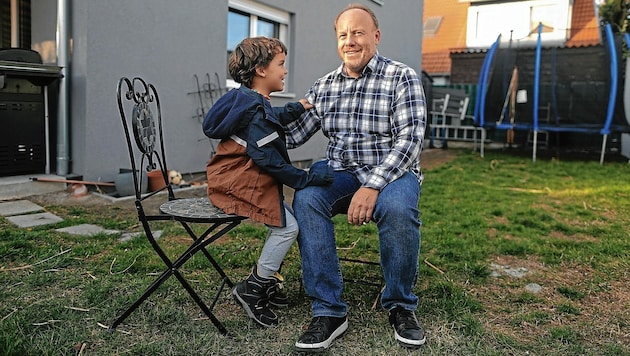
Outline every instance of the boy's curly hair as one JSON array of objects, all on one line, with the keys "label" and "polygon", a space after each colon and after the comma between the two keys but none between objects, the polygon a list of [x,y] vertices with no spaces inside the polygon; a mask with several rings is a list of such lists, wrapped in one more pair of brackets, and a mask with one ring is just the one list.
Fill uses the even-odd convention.
[{"label": "boy's curly hair", "polygon": [[250,87],[255,74],[256,67],[266,67],[272,60],[276,54],[281,53],[287,54],[287,47],[278,39],[260,36],[258,37],[246,38],[239,43],[229,57],[228,70],[233,80],[248,87]]}]

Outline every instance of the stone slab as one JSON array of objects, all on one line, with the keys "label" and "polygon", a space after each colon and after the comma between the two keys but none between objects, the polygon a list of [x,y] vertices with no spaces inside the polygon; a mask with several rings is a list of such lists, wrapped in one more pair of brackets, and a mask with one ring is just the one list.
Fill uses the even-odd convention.
[{"label": "stone slab", "polygon": [[40,213],[23,215],[11,216],[7,217],[8,221],[18,226],[23,228],[39,226],[53,224],[63,221],[63,219],[51,213],[46,212],[44,213]]},{"label": "stone slab", "polygon": [[73,226],[57,229],[55,231],[67,233],[74,235],[88,236],[92,236],[103,233],[108,235],[120,233],[120,231],[115,230],[111,230],[105,229],[99,226],[90,224],[83,224],[79,225]]},{"label": "stone slab", "polygon": [[[144,232],[133,232],[129,233],[123,233],[118,241],[123,242],[127,242],[132,240],[140,236],[144,236]],[[162,233],[162,230],[158,230],[153,232],[153,237],[157,240],[161,237]]]},{"label": "stone slab", "polygon": [[0,216],[8,216],[21,215],[41,211],[45,210],[40,206],[27,200],[18,200],[15,201],[0,202]]}]

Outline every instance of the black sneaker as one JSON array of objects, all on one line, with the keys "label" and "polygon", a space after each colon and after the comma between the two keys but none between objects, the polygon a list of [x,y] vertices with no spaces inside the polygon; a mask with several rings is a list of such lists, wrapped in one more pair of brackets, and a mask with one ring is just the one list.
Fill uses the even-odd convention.
[{"label": "black sneaker", "polygon": [[263,279],[257,275],[255,270],[245,281],[236,284],[232,291],[233,296],[236,302],[241,305],[246,312],[248,316],[258,324],[264,327],[270,327],[278,325],[278,317],[269,307],[267,296],[267,289],[272,288],[274,282],[270,279]]},{"label": "black sneaker", "polygon": [[329,347],[333,340],[334,340],[341,335],[347,330],[348,326],[347,317],[317,317],[313,318],[307,330],[303,333],[295,344],[296,351],[309,352],[319,352],[324,350]]},{"label": "black sneaker", "polygon": [[394,329],[395,337],[398,342],[404,347],[415,348],[419,347],[426,342],[426,338],[424,332],[417,319],[413,311],[406,310],[401,307],[396,307],[389,311],[389,322]]},{"label": "black sneaker", "polygon": [[284,291],[284,277],[276,271],[271,278],[275,280],[275,285],[271,288],[268,289],[268,299],[269,303],[272,307],[281,308],[285,308],[290,305],[288,297]]}]

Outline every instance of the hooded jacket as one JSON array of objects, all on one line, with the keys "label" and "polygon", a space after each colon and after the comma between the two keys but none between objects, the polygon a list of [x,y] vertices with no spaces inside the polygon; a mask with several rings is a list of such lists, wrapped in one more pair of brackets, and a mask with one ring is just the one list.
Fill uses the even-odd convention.
[{"label": "hooded jacket", "polygon": [[208,197],[213,204],[227,213],[239,215],[272,226],[285,226],[284,209],[283,184],[295,189],[301,189],[309,185],[320,185],[332,183],[332,168],[314,169],[307,171],[294,167],[291,163],[286,146],[283,125],[297,119],[305,110],[299,102],[288,103],[283,107],[272,107],[269,101],[258,93],[244,86],[228,92],[215,103],[204,118],[203,129],[206,136],[221,140],[214,155],[207,165]]}]

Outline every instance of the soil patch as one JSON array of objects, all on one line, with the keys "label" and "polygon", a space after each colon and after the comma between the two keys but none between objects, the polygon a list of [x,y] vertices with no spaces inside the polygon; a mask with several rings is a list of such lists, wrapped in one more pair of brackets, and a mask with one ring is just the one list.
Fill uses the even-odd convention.
[{"label": "soil patch", "polygon": [[421,165],[422,169],[430,170],[440,166],[453,160],[457,155],[457,151],[445,149],[433,148],[435,149],[427,149],[423,150],[421,157]]}]

